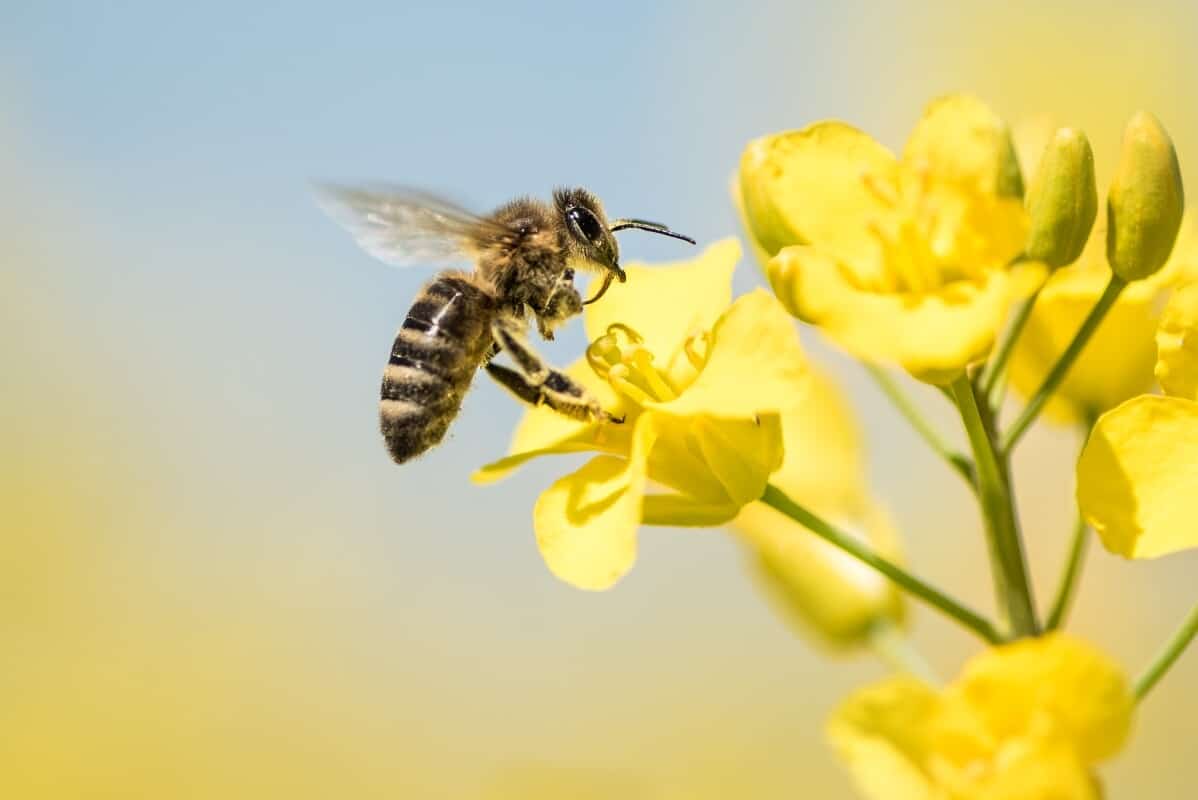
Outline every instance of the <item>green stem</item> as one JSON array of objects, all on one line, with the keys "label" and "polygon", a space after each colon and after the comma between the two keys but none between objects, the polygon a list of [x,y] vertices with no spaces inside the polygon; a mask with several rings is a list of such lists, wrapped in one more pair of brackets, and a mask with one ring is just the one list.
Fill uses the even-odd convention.
[{"label": "green stem", "polygon": [[991,622],[924,581],[883,557],[857,538],[839,529],[791,499],[782,490],[768,483],[761,498],[762,502],[799,523],[816,535],[891,579],[895,584],[956,620],[990,643],[998,643],[1003,638]]},{"label": "green stem", "polygon": [[1137,700],[1142,700],[1177,660],[1198,633],[1198,605],[1194,605],[1179,627],[1154,660],[1135,682],[1134,693]]},{"label": "green stem", "polygon": [[972,383],[967,376],[962,375],[950,386],[969,437],[976,467],[977,491],[982,507],[997,601],[1004,616],[1016,635],[1034,635],[1038,629],[1029,580],[1005,460],[1000,461],[990,431],[982,417]]},{"label": "green stem", "polygon": [[1057,593],[1045,624],[1045,629],[1049,631],[1058,629],[1063,622],[1072,602],[1089,540],[1088,528],[1084,519],[1079,513],[1073,531],[1069,551],[1062,573]]},{"label": "green stem", "polygon": [[868,634],[868,640],[872,649],[879,660],[896,672],[905,672],[919,678],[930,685],[937,686],[941,681],[931,666],[903,630],[888,620],[881,620],[871,627]]},{"label": "green stem", "polygon": [[994,355],[985,366],[980,382],[981,393],[993,407],[997,406],[996,394],[1006,367],[1019,337],[1029,318],[1042,288],[1037,289],[1020,303],[1015,312],[1012,322]]},{"label": "green stem", "polygon": [[1074,337],[1002,440],[1001,451],[1005,454],[1009,453],[1039,414],[1045,404],[1058,387],[1126,285],[1126,281],[1113,274],[1105,290],[1085,319]]},{"label": "green stem", "polygon": [[974,468],[969,458],[948,445],[940,435],[925,418],[884,369],[873,364],[865,363],[865,368],[886,396],[924,441],[970,484],[974,482]]}]

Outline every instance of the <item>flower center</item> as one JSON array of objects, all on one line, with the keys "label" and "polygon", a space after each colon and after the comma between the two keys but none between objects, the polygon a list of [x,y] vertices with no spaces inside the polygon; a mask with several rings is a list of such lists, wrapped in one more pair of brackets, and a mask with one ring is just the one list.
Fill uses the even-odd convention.
[{"label": "flower center", "polygon": [[[594,372],[609,383],[617,393],[641,405],[657,402],[667,402],[677,398],[695,376],[688,378],[683,386],[654,363],[654,356],[644,345],[644,338],[632,328],[620,323],[609,325],[606,333],[598,338],[587,348],[586,357]],[[706,361],[710,337],[707,331],[690,337],[684,344],[684,351],[697,376]]]},{"label": "flower center", "polygon": [[943,197],[932,190],[930,173],[927,167],[910,171],[896,184],[873,173],[862,174],[861,180],[868,191],[887,212],[884,216],[866,221],[868,232],[879,243],[885,273],[879,278],[885,283],[884,290],[923,293],[939,288],[948,276],[940,243],[944,219]]}]

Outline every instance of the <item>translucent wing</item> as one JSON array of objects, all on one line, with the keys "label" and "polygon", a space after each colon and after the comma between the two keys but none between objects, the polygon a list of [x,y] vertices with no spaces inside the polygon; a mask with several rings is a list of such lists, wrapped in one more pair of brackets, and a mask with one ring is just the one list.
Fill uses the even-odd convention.
[{"label": "translucent wing", "polygon": [[332,185],[319,186],[319,200],[325,211],[352,234],[361,247],[379,260],[395,266],[434,265],[466,260],[472,255],[475,241],[511,232],[500,224],[480,217],[436,196],[421,191],[399,186],[348,187]]}]

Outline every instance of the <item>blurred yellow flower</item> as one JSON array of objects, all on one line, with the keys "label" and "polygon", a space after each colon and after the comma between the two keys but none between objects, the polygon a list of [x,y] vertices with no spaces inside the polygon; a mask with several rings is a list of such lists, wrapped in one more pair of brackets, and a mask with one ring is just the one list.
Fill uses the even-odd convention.
[{"label": "blurred yellow flower", "polygon": [[[839,649],[862,645],[879,623],[902,623],[905,610],[903,596],[894,584],[879,573],[806,530],[792,520],[760,502],[746,505],[734,522],[734,530],[747,546],[755,574],[782,614],[801,630],[829,647]],[[844,395],[828,374],[812,366],[799,408],[782,415],[784,463],[770,481],[842,529],[860,534],[878,553],[897,561],[900,555],[899,539],[886,513],[872,502],[867,492],[858,425]]]},{"label": "blurred yellow flower", "polygon": [[1198,498],[1193,491],[1198,482],[1198,282],[1174,292],[1163,314],[1158,339],[1159,354],[1155,371],[1168,396],[1141,395],[1101,415],[1083,451],[1077,469],[1079,507],[1109,551],[1130,558],[1151,558],[1198,546]]},{"label": "blurred yellow flower", "polygon": [[1109,658],[1084,642],[1060,633],[995,647],[970,660],[954,684],[939,692],[911,677],[891,678],[852,694],[831,717],[828,735],[866,797],[888,800],[1080,800],[1101,798],[1101,790],[1091,766],[1119,752],[1129,733],[1135,704],[1124,674]]},{"label": "blurred yellow flower", "polygon": [[[782,464],[781,413],[800,401],[807,367],[791,320],[773,297],[760,289],[731,302],[731,275],[740,255],[739,243],[730,238],[712,245],[696,260],[655,267],[629,265],[628,283],[611,289],[603,303],[587,307],[585,322],[592,343],[586,358],[567,371],[595,394],[609,411],[626,416],[623,425],[573,421],[545,409],[531,409],[515,431],[510,455],[479,470],[474,479],[482,484],[502,477],[528,459],[543,455],[588,451],[600,453],[578,470],[558,480],[540,496],[533,513],[537,542],[551,572],[583,589],[606,589],[626,573],[635,560],[637,527],[641,524],[715,526],[732,520],[743,505],[760,497],[770,474]],[[647,493],[649,480],[672,491]]]},{"label": "blurred yellow flower", "polygon": [[748,145],[740,164],[739,200],[756,247],[771,257],[766,269],[776,294],[797,317],[816,325],[857,357],[874,362],[896,362],[922,381],[945,383],[988,355],[1012,298],[1038,282],[1043,271],[1040,265],[1007,266],[1024,246],[1027,229],[1018,164],[1007,127],[989,108],[970,96],[954,94],[929,106],[899,159],[861,131],[834,121],[758,139]]}]

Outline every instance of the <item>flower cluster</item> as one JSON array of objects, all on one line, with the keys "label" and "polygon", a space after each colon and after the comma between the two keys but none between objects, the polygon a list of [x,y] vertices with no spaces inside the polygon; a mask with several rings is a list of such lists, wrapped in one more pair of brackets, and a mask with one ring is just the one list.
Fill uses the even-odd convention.
[{"label": "flower cluster", "polygon": [[[828,736],[867,796],[893,798],[1100,798],[1095,765],[1119,752],[1127,737],[1136,705],[1198,634],[1198,606],[1135,683],[1095,647],[1063,633],[1090,527],[1112,554],[1146,559],[1198,546],[1193,486],[1198,484],[1198,238],[1185,218],[1180,166],[1160,121],[1143,112],[1130,118],[1101,214],[1094,155],[1085,134],[1069,126],[1042,132],[1037,150],[1019,153],[1008,125],[974,96],[952,95],[929,105],[899,156],[846,123],[830,121],[759,138],[745,147],[732,194],[770,287],[732,299],[731,280],[741,249],[733,239],[716,242],[694,261],[627,268],[628,279],[584,314],[590,348],[568,372],[624,424],[567,419],[546,408],[531,408],[516,430],[509,454],[478,471],[477,482],[495,481],[535,456],[593,453],[590,460],[543,491],[532,514],[537,543],[551,572],[581,589],[608,589],[631,568],[641,525],[727,527],[743,546],[761,586],[804,634],[838,652],[872,649],[901,673],[851,695],[830,719]],[[998,618],[991,620],[907,569],[898,533],[868,487],[860,431],[841,389],[798,345],[795,317],[861,362],[920,435],[968,483],[978,500],[990,561]],[[1014,498],[1011,453],[1042,411],[1049,421],[1080,426],[1088,435],[1077,468],[1078,523],[1053,604],[1043,614],[1035,605]],[[908,595],[945,614],[987,644],[942,691],[904,637]],[[906,396],[890,368],[940,388],[951,402],[969,441],[969,453],[956,452]],[[1013,421],[1002,420],[1008,385],[1025,399]]]}]

